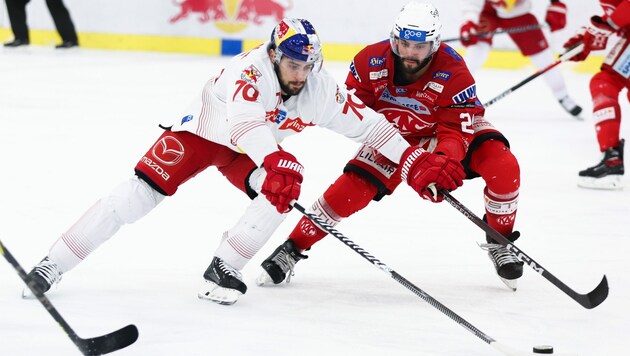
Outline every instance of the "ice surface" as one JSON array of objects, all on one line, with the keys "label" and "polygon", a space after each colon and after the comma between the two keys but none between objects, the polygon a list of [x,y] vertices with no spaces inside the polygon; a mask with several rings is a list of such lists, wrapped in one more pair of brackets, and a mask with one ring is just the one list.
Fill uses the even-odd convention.
[{"label": "ice surface", "polygon": [[[227,307],[196,299],[197,287],[223,232],[236,221],[249,201],[212,168],[189,182],[141,221],[126,227],[65,277],[48,297],[81,337],[96,337],[133,322],[140,329],[140,340],[117,355],[496,355],[496,351],[331,237],[314,246],[308,260],[298,263],[292,284],[261,288],[254,285],[260,262],[282,242],[301,215],[294,211],[243,273],[250,290],[237,304]],[[575,352],[591,356],[626,355],[630,325],[630,278],[626,261],[630,246],[630,188],[620,191],[592,191],[576,187],[577,172],[600,161],[592,121],[577,122],[561,109],[542,80],[537,79],[493,105],[485,114],[509,139],[521,165],[522,181],[517,227],[523,234],[517,245],[577,292],[587,293],[607,274],[611,295],[601,306],[587,311],[527,266],[517,292],[511,292],[498,280],[486,255],[475,243],[484,241],[483,232],[446,203],[435,205],[422,200],[406,186],[337,226],[342,233],[488,335],[525,352],[540,344],[552,344],[557,352]],[[0,238],[27,270],[40,260],[61,232],[68,228],[94,201],[132,174],[133,166],[161,133],[158,123],[172,121],[203,86],[209,76],[219,71],[227,59],[195,56],[85,50],[63,52],[34,47],[23,50],[0,52],[0,146],[3,151]],[[0,262],[0,355],[79,355],[75,347],[37,301],[19,299],[23,284],[8,264]],[[306,166],[301,204],[307,206],[335,179],[358,145],[330,131],[311,128],[282,144]],[[482,70],[477,74],[478,93],[483,103],[533,73],[532,67],[518,71]],[[575,73],[564,63],[562,69],[574,98],[590,113],[589,75]],[[476,178],[452,194],[481,216],[483,212],[483,182]],[[623,92],[622,136],[630,139],[630,108]],[[340,80],[344,80],[348,63],[327,62],[325,66]]]}]

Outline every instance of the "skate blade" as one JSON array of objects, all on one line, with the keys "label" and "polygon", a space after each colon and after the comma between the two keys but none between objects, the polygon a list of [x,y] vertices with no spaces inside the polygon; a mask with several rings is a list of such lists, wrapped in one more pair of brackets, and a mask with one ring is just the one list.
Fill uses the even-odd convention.
[{"label": "skate blade", "polygon": [[516,279],[510,280],[499,276],[499,279],[511,290],[515,292],[517,290],[518,284],[518,280]]},{"label": "skate blade", "polygon": [[257,284],[255,285],[262,286],[275,284],[274,283],[272,279],[267,272],[263,270],[257,278],[255,282]]},{"label": "skate blade", "polygon": [[27,287],[22,290],[22,294],[21,295],[22,299],[35,299],[35,296],[31,290]]},{"label": "skate blade", "polygon": [[623,189],[622,179],[623,175],[609,175],[601,178],[585,177],[579,177],[577,185],[582,188],[604,190],[618,190]]},{"label": "skate blade", "polygon": [[211,281],[204,280],[204,283],[200,289],[198,293],[198,299],[204,299],[209,300],[218,304],[225,305],[231,305],[237,302],[242,293],[238,290],[227,288],[222,287]]}]

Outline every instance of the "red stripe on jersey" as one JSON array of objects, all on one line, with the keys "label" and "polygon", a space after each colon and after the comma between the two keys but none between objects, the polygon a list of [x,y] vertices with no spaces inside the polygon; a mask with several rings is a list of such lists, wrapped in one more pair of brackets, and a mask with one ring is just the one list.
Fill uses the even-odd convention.
[{"label": "red stripe on jersey", "polygon": [[232,144],[237,145],[238,140],[248,132],[252,130],[261,126],[265,126],[265,122],[253,122],[245,122],[239,123],[233,126],[230,131],[230,140]]}]

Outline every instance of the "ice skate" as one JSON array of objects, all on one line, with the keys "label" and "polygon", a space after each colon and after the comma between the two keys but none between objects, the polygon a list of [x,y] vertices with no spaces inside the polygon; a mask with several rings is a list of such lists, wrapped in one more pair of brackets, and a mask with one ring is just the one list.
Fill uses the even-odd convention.
[{"label": "ice skate", "polygon": [[[498,276],[505,285],[513,291],[517,291],[517,280],[523,275],[523,262],[520,260],[504,246],[487,237],[487,244],[480,244],[481,249],[488,251],[488,255],[494,266]],[[506,238],[513,242],[520,236],[520,232],[515,231]]]},{"label": "ice skate", "polygon": [[596,189],[615,190],[623,188],[622,182],[622,178],[624,174],[623,153],[623,148],[625,140],[621,139],[617,147],[607,149],[604,153],[604,157],[600,163],[592,167],[586,169],[579,172],[578,186],[584,188]]},{"label": "ice skate", "polygon": [[221,258],[213,257],[213,259],[203,276],[205,280],[203,285],[198,293],[199,299],[206,299],[222,305],[231,305],[235,303],[241,295],[245,294],[247,290],[247,286],[242,281],[242,277],[241,273],[224,262]]},{"label": "ice skate", "polygon": [[288,284],[293,273],[294,267],[299,260],[308,258],[308,256],[301,254],[296,247],[292,239],[287,239],[284,243],[277,248],[268,258],[263,261],[261,265],[263,270],[257,279],[256,284],[260,286],[267,284],[278,284],[285,280]]},{"label": "ice skate", "polygon": [[[50,290],[52,286],[57,284],[61,279],[62,273],[54,262],[50,261],[48,257],[46,257],[41,261],[27,274],[31,282],[29,284],[38,292],[43,294]],[[22,296],[24,298],[30,298],[34,296],[31,290],[28,287],[23,289]]]},{"label": "ice skate", "polygon": [[583,119],[580,115],[582,111],[582,108],[573,101],[569,96],[566,96],[558,101],[565,111],[566,111],[575,118],[579,120],[583,120]]}]

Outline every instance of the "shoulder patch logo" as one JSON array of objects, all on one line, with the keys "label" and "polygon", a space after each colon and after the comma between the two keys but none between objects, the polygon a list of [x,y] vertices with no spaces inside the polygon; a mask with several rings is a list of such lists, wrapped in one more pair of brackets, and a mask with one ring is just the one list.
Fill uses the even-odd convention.
[{"label": "shoulder patch logo", "polygon": [[241,74],[241,79],[251,84],[255,84],[262,75],[262,73],[253,65],[248,66],[250,67],[245,68]]},{"label": "shoulder patch logo", "polygon": [[345,98],[344,97],[341,93],[338,84],[337,86],[335,96],[336,101],[338,104],[342,104],[345,102]]},{"label": "shoulder patch logo", "polygon": [[352,61],[349,69],[354,78],[359,82],[361,82],[361,79],[358,74],[356,70],[355,64],[354,61]]},{"label": "shoulder patch logo", "polygon": [[472,85],[466,88],[458,93],[452,97],[454,103],[461,103],[467,101],[468,99],[475,98],[476,96],[476,84],[472,84]]}]

